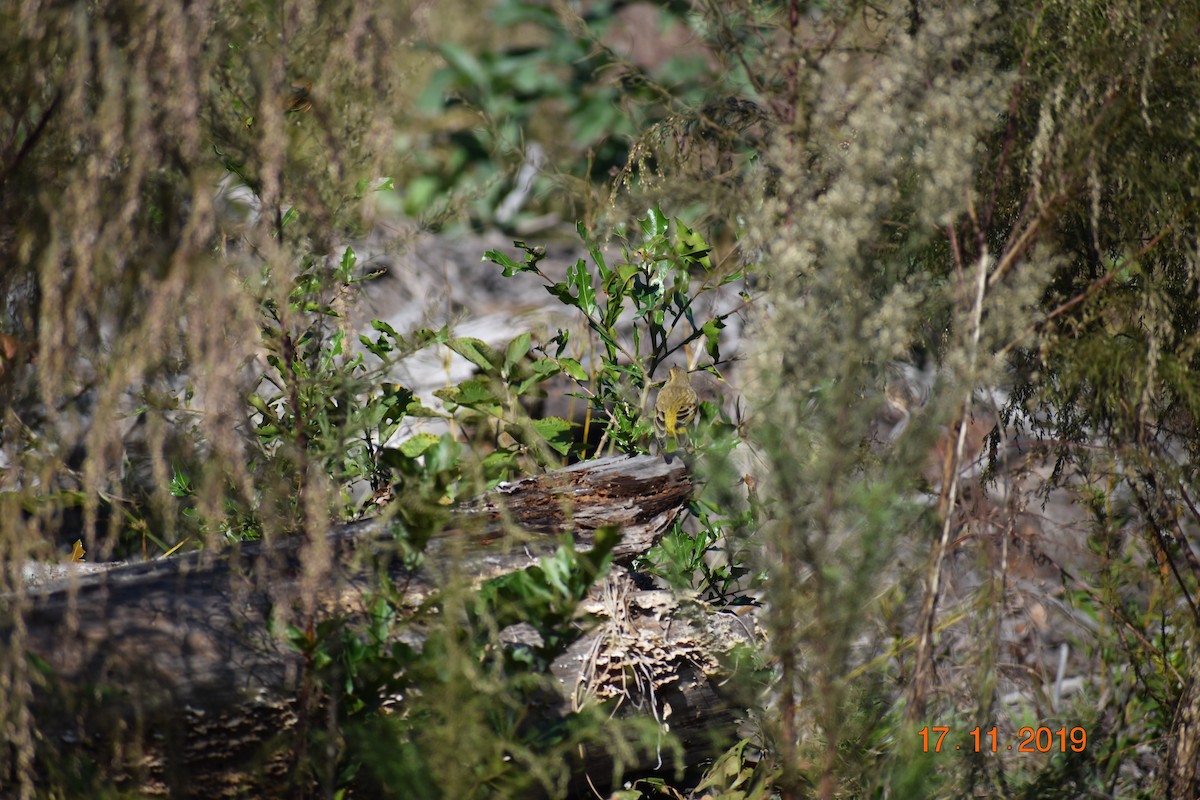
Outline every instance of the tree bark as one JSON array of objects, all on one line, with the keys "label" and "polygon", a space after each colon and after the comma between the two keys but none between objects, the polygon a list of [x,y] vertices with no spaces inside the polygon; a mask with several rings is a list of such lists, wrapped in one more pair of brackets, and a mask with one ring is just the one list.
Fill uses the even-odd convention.
[{"label": "tree bark", "polygon": [[[208,798],[245,790],[257,780],[245,770],[263,743],[305,715],[305,662],[278,634],[288,623],[311,626],[356,611],[385,575],[413,606],[427,599],[454,576],[481,581],[528,567],[557,548],[561,534],[570,534],[579,550],[589,549],[598,528],[615,524],[623,535],[613,554],[619,565],[648,550],[674,521],[691,496],[686,468],[651,457],[619,457],[590,462],[506,485],[454,513],[451,526],[428,543],[421,566],[411,570],[397,553],[390,523],[384,518],[342,525],[327,536],[251,545],[217,559],[203,553],[70,575],[3,599],[11,610],[0,619],[0,640],[15,650],[7,658],[28,654],[43,679],[32,707],[40,737],[62,752],[81,745],[110,770],[109,779],[144,791]],[[679,727],[732,724],[707,679],[721,670],[709,647],[728,648],[747,631],[744,620],[686,610],[664,593],[637,591],[617,568],[605,591],[624,579],[619,617],[640,603],[656,604],[656,613],[618,619],[580,641],[553,666],[567,698],[608,698],[661,718],[667,696],[675,698],[668,724]],[[605,674],[640,669],[656,699],[605,694]],[[122,738],[115,756],[106,740],[116,730]],[[259,780],[271,773],[271,765],[253,765]]]}]

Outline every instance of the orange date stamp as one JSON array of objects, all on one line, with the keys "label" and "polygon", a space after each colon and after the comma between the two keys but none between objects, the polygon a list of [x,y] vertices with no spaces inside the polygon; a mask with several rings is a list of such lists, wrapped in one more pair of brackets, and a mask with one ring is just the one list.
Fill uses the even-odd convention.
[{"label": "orange date stamp", "polygon": [[975,753],[1009,751],[1032,753],[1071,752],[1079,753],[1085,751],[1087,744],[1087,733],[1083,727],[1061,727],[1056,729],[1046,726],[1020,728],[1014,740],[1010,742],[1001,741],[997,727],[986,730],[977,727],[967,732],[966,738],[955,742],[949,726],[927,726],[916,732],[921,738],[923,752],[965,751]]}]

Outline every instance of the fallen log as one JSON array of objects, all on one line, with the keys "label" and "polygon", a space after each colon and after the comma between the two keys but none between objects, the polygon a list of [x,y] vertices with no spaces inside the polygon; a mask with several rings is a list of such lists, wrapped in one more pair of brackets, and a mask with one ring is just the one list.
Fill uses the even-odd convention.
[{"label": "fallen log", "polygon": [[[241,794],[272,772],[261,764],[244,771],[264,742],[297,723],[305,681],[305,659],[277,633],[290,623],[314,624],[352,612],[386,577],[414,607],[429,598],[453,575],[485,580],[529,567],[558,548],[560,535],[569,534],[578,550],[588,550],[598,529],[617,525],[623,534],[612,555],[622,565],[652,546],[684,508],[692,491],[685,467],[650,457],[617,457],[586,463],[502,486],[456,512],[449,527],[430,541],[418,566],[399,553],[387,518],[341,525],[326,535],[251,545],[218,559],[202,553],[57,578],[4,598],[0,635],[8,665],[27,659],[41,688],[28,698],[38,739],[62,752],[78,745],[105,769],[108,781],[144,792],[199,797]],[[659,716],[668,706],[676,729],[730,723],[707,678],[721,670],[715,656],[704,648],[729,649],[740,636],[720,614],[706,622],[693,603],[670,637],[665,635],[679,606],[660,593],[643,596],[626,584],[622,609],[653,601],[658,611],[641,619],[660,628],[656,645],[629,645],[644,636],[627,618],[592,633],[555,663],[553,670],[563,685],[563,712],[586,695],[605,698],[603,672],[617,671],[633,651],[652,698],[649,713]],[[0,778],[16,777],[16,760],[0,754]],[[627,705],[645,708],[644,699],[630,695]],[[620,569],[609,582],[623,580]],[[275,767],[287,770],[286,757]]]}]

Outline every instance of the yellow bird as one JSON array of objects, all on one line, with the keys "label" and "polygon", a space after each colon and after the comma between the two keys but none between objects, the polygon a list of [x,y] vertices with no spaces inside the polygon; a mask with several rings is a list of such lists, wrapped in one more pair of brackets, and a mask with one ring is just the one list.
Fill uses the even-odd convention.
[{"label": "yellow bird", "polygon": [[693,420],[697,407],[697,396],[690,383],[687,371],[680,367],[671,367],[668,380],[659,392],[656,401],[656,420],[659,427],[672,437],[682,434],[686,435],[686,428]]}]

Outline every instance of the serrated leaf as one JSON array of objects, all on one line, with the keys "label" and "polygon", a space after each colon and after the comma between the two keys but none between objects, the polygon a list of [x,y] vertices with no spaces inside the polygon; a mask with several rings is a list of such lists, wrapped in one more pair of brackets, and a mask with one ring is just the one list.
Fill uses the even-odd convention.
[{"label": "serrated leaf", "polygon": [[347,246],[343,254],[338,268],[344,273],[348,275],[353,268],[357,260],[356,254],[352,247]]},{"label": "serrated leaf", "polygon": [[399,341],[401,338],[392,326],[383,320],[373,319],[371,322],[372,329],[385,334],[392,338],[394,340]]},{"label": "serrated leaf", "polygon": [[502,267],[502,275],[505,277],[511,277],[519,273],[532,271],[536,271],[536,266],[527,263],[523,264],[517,262],[502,252],[494,249],[485,252],[483,260],[488,260]]},{"label": "serrated leaf", "polygon": [[363,334],[359,334],[359,342],[370,352],[381,359],[385,359],[386,355],[394,350],[393,346],[384,336],[380,336],[377,340],[373,341],[367,336]]},{"label": "serrated leaf", "polygon": [[588,270],[583,259],[579,259],[573,266],[569,268],[567,273],[568,283],[577,290],[578,306],[588,317],[595,315],[596,310],[596,296],[591,274]]},{"label": "serrated leaf", "polygon": [[536,271],[538,262],[545,258],[546,254],[546,248],[541,246],[532,246],[521,240],[514,240],[513,244],[525,253],[524,268],[529,271]]},{"label": "serrated leaf", "polygon": [[668,220],[659,208],[655,207],[648,210],[647,216],[639,220],[639,225],[646,241],[665,234],[668,228]]}]

